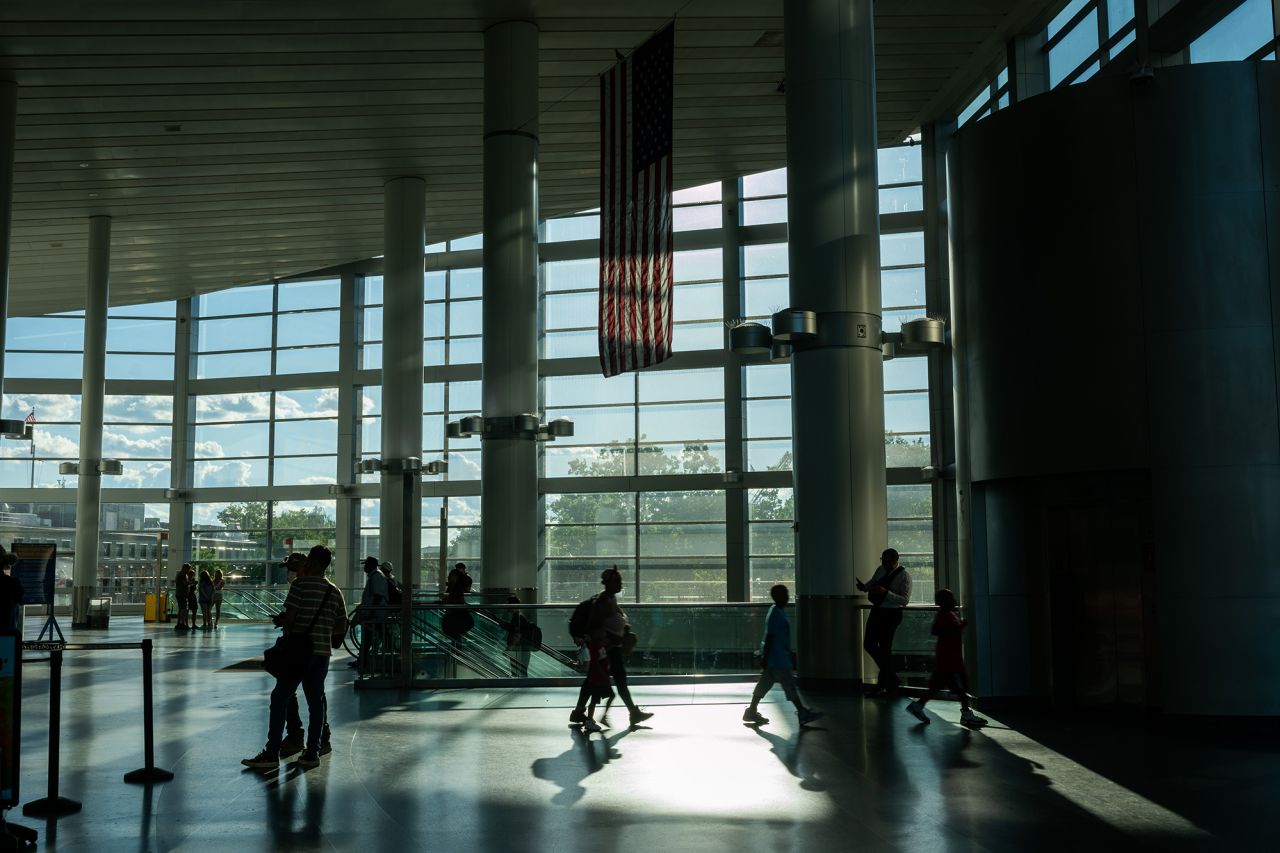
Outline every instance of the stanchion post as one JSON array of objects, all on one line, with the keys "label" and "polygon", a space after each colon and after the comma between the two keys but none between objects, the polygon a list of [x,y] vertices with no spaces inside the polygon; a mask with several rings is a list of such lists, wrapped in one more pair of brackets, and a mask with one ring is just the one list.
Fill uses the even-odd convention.
[{"label": "stanchion post", "polygon": [[54,818],[76,813],[83,809],[80,802],[59,796],[60,717],[61,697],[61,676],[63,649],[54,647],[51,651],[49,744],[47,797],[27,803],[22,810],[24,815],[36,817]]},{"label": "stanchion post", "polygon": [[126,783],[148,784],[172,780],[175,776],[172,772],[156,767],[154,763],[154,720],[153,711],[152,658],[153,644],[150,638],[142,640],[143,666],[144,723],[144,767],[125,774],[123,778]]}]

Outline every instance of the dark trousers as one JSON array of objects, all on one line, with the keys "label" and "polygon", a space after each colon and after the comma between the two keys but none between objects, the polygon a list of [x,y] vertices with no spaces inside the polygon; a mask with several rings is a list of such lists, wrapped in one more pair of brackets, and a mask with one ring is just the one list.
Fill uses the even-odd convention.
[{"label": "dark trousers", "polygon": [[876,663],[879,669],[877,684],[881,687],[895,687],[900,683],[893,666],[892,648],[894,635],[903,618],[901,608],[875,608],[871,609],[866,626],[864,640],[864,648]]},{"label": "dark trousers", "polygon": [[[618,695],[629,710],[633,711],[638,710],[629,691],[625,666],[625,656],[621,648],[616,646],[608,650],[608,659],[611,679]],[[592,686],[587,679],[583,680],[578,700],[577,709],[585,711],[590,695]]]},{"label": "dark trousers", "polygon": [[309,715],[306,747],[317,751],[321,744],[321,730],[325,727],[327,712],[324,688],[330,660],[328,656],[312,655],[300,676],[294,676],[279,678],[271,694],[268,736],[266,748],[269,753],[278,753],[286,724],[287,709],[292,698],[296,714],[296,691],[300,685],[307,700]]}]

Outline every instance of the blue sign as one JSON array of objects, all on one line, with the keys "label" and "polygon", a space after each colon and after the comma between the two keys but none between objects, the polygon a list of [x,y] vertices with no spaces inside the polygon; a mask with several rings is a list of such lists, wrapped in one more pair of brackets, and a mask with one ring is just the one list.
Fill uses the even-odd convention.
[{"label": "blue sign", "polygon": [[56,569],[56,545],[52,543],[14,543],[12,550],[18,560],[12,570],[12,576],[18,580],[24,591],[24,604],[30,605],[53,604]]}]

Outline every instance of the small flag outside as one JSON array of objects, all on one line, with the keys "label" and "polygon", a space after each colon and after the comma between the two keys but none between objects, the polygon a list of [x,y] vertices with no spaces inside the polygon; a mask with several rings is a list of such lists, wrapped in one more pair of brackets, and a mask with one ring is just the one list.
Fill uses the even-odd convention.
[{"label": "small flag outside", "polygon": [[670,358],[672,337],[673,222],[672,205],[672,140],[674,23],[661,31],[600,77],[601,146],[599,351],[602,373],[607,377],[659,363]]}]

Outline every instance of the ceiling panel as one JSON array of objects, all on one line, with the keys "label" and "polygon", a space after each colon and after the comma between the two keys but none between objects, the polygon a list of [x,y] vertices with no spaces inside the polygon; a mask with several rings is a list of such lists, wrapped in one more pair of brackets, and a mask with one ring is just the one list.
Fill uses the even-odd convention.
[{"label": "ceiling panel", "polygon": [[[89,215],[113,216],[112,304],[176,297],[319,269],[381,253],[382,185],[392,177],[418,173],[427,183],[428,236],[431,242],[479,231],[481,214],[483,31],[493,20],[532,15],[540,26],[541,206],[544,217],[596,206],[597,75],[677,14],[675,171],[681,187],[783,165],[785,154],[781,0],[546,0],[542,2],[411,0],[229,2],[225,0],[62,0],[58,3],[7,0],[0,4],[0,73],[19,81],[10,310],[14,314],[81,308]],[[934,115],[947,114],[997,58],[1010,29],[1043,12],[1047,0],[882,0],[875,5],[880,143],[893,145]]]}]

